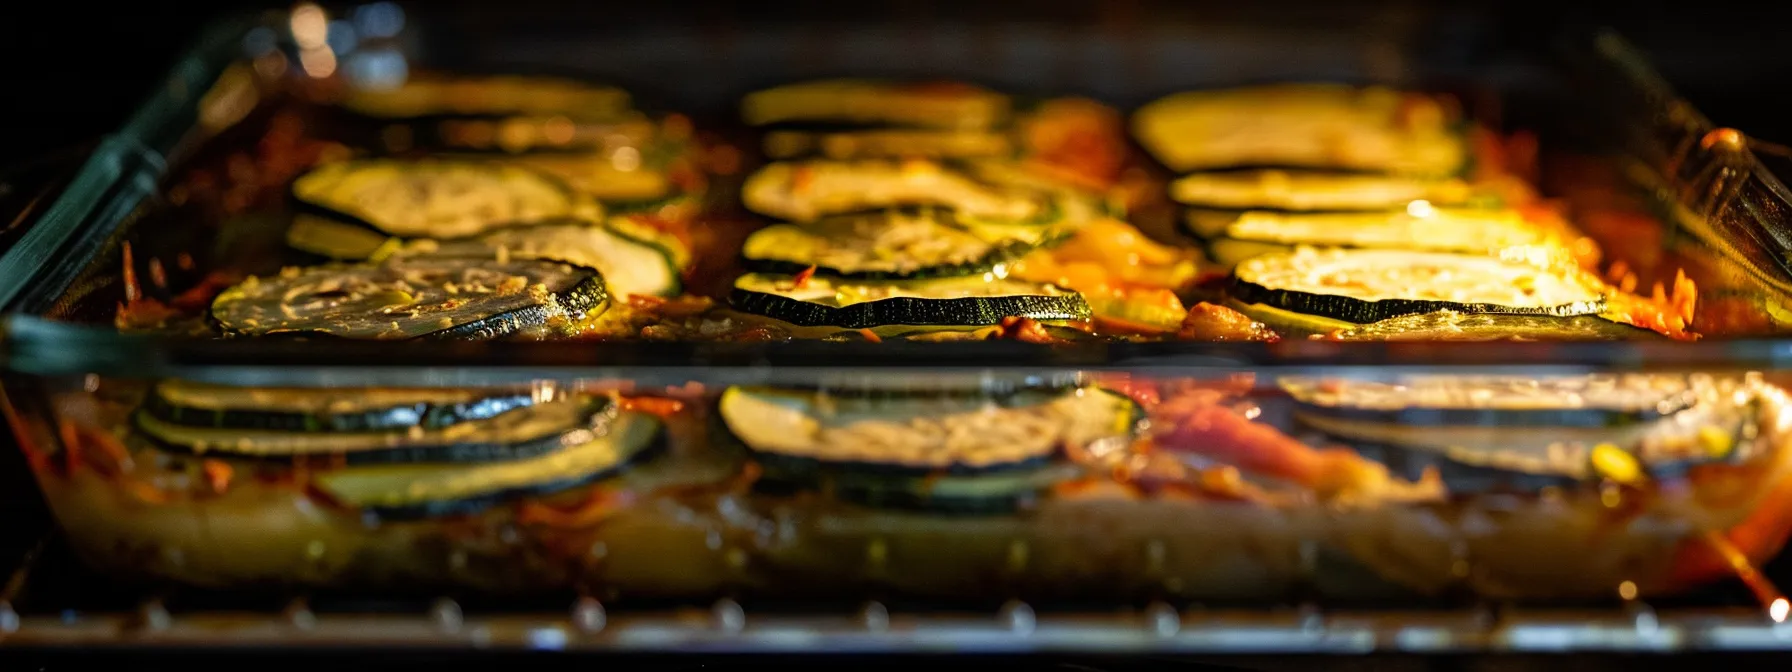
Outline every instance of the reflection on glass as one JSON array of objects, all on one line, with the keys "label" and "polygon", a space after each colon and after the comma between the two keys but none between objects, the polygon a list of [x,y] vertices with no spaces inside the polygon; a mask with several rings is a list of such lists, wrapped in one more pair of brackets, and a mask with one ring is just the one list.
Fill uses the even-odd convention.
[{"label": "reflection on glass", "polygon": [[356,31],[352,24],[345,20],[335,20],[328,23],[326,45],[332,50],[340,54],[344,54],[354,51],[358,43]]},{"label": "reflection on glass", "polygon": [[391,2],[378,2],[356,8],[353,12],[353,20],[359,33],[367,38],[387,38],[395,36],[401,31],[404,25],[404,14],[402,8]]},{"label": "reflection on glass", "polygon": [[293,9],[290,20],[290,29],[297,44],[304,50],[314,50],[326,46],[327,36],[329,26],[326,14],[318,5],[311,3],[302,3]]},{"label": "reflection on glass", "polygon": [[300,52],[300,61],[303,68],[308,75],[315,78],[326,78],[334,74],[337,67],[337,60],[335,54],[327,46],[313,49],[306,49]]},{"label": "reflection on glass", "polygon": [[408,77],[408,65],[403,55],[397,48],[384,47],[355,53],[348,57],[345,73],[351,85],[357,88],[371,90],[390,90],[402,86]]},{"label": "reflection on glass", "polygon": [[245,55],[251,58],[256,58],[275,50],[277,46],[277,37],[273,30],[264,26],[252,29],[244,36],[243,45]]}]

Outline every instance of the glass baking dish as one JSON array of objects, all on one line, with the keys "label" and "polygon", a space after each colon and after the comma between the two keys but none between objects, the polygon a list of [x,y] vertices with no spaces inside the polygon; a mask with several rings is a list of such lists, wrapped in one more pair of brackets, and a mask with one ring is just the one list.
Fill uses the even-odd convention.
[{"label": "glass baking dish", "polygon": [[[375,4],[329,12],[362,32],[363,44],[330,44],[328,69],[290,48],[300,11],[222,21],[125,128],[111,137],[1,263],[8,421],[69,553],[118,585],[230,595],[454,596],[498,610],[483,641],[535,647],[540,626],[598,647],[662,649],[700,640],[725,649],[801,649],[790,633],[871,649],[924,649],[917,629],[890,631],[891,615],[943,605],[999,613],[994,630],[964,627],[964,646],[1125,650],[1278,650],[1776,647],[1789,606],[1763,570],[1792,530],[1792,416],[1785,407],[1786,189],[1752,154],[1748,137],[1703,120],[1613,34],[1572,35],[1557,54],[1513,54],[1453,47],[1477,44],[1474,18],[1392,6],[1194,19],[1173,7],[1120,5],[1094,13],[1050,5],[996,16],[967,9],[899,14],[840,8],[821,16],[737,15],[709,3],[668,3],[598,16],[540,14],[525,2],[496,14]],[[1540,185],[1644,287],[1696,283],[1698,340],[1598,342],[1084,342],[341,342],[188,338],[117,329],[119,308],[152,290],[168,302],[244,256],[216,241],[278,233],[284,209],[247,206],[267,227],[210,228],[222,219],[191,206],[195,173],[252,183],[279,172],[242,160],[274,136],[308,142],[317,128],[281,126],[294,100],[341,83],[322,73],[422,67],[454,72],[562,72],[626,84],[729,141],[734,100],[759,86],[823,76],[952,77],[1023,91],[1087,95],[1128,110],[1169,92],[1257,81],[1340,80],[1458,91],[1478,120],[1540,137]],[[276,423],[348,418],[363,427],[427,406],[476,424],[497,405],[511,412],[576,413],[581,449],[627,435],[629,460],[585,450],[613,469],[558,462],[572,481],[535,496],[536,476],[480,475],[515,487],[472,487],[461,470],[228,458]],[[1036,412],[1101,413],[1098,431],[1043,467],[1031,455],[1014,469],[852,474],[774,459],[767,446],[827,423],[839,406],[883,411],[955,436],[995,435]],[[0,617],[22,642],[76,642],[113,631],[15,590]],[[1485,604],[1614,609],[1613,635],[1565,632],[1558,616],[1501,621],[1468,608]],[[678,619],[626,621],[627,608],[714,602],[711,614],[685,633]],[[1440,609],[1370,627],[1327,616],[1337,609]],[[124,620],[189,643],[204,630],[170,629],[159,598]],[[407,622],[361,630],[330,620],[333,641],[415,636]],[[427,615],[464,644],[460,604],[437,600]],[[1124,623],[1092,617],[1038,629],[1055,615],[1117,609],[1143,609]],[[380,440],[440,448],[422,419]],[[535,622],[527,599],[571,600],[571,614]],[[802,616],[869,602],[849,627]],[[1681,621],[1643,605],[1732,607]],[[210,414],[170,430],[148,408]],[[831,446],[871,442],[875,436],[829,425]],[[206,405],[227,397],[260,410],[258,420]],[[452,489],[449,506],[391,483]],[[274,618],[288,624],[317,618],[302,603]]]}]

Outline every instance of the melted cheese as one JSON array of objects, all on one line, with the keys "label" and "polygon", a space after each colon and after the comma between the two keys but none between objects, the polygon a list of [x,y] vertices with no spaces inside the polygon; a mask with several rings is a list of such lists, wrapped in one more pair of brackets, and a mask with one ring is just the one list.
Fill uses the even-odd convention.
[{"label": "melted cheese", "polygon": [[1548,308],[1578,304],[1593,304],[1604,298],[1601,289],[1570,275],[1492,257],[1393,250],[1321,250],[1303,247],[1292,253],[1260,256],[1244,261],[1234,270],[1237,278],[1263,287],[1314,294],[1343,296],[1368,301],[1397,299],[1441,301],[1463,304],[1487,304],[1517,308]]}]

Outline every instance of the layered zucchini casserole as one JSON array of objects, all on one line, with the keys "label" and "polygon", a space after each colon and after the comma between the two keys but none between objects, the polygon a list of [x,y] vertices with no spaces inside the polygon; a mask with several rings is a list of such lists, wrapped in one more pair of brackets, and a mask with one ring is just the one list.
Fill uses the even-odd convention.
[{"label": "layered zucchini casserole", "polygon": [[[642,387],[619,380],[422,388],[244,387],[192,380],[102,381],[96,393],[67,396],[60,414],[81,420],[25,444],[52,508],[85,561],[124,575],[214,586],[260,584],[588,594],[610,600],[711,596],[1186,599],[1473,594],[1538,599],[1681,590],[1729,576],[1738,557],[1759,562],[1784,543],[1792,484],[1785,393],[1759,376],[1689,374],[1176,378],[1091,372],[1076,379],[1005,382],[844,376],[805,386]],[[1021,341],[1043,347],[1101,341],[1596,340],[1687,337],[1693,302],[1678,291],[1638,295],[1602,278],[1600,251],[1485,147],[1499,136],[1464,119],[1447,96],[1309,83],[1173,94],[1125,116],[1083,98],[1032,100],[968,84],[845,80],[803,81],[753,92],[739,106],[748,144],[722,142],[681,115],[643,112],[623,90],[541,77],[424,78],[392,90],[351,92],[325,102],[347,141],[280,186],[291,206],[281,269],[213,281],[191,316],[127,302],[119,323],[241,338],[431,340],[855,341]]]}]

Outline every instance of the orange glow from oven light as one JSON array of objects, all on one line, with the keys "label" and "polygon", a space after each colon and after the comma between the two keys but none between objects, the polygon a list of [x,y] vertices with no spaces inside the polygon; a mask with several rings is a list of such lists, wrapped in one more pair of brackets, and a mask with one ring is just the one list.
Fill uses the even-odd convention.
[{"label": "orange glow from oven light", "polygon": [[321,48],[325,46],[328,34],[328,19],[323,9],[315,3],[306,2],[298,5],[292,10],[289,23],[291,32],[295,41],[300,48],[307,51]]},{"label": "orange glow from oven light", "polygon": [[313,78],[327,78],[335,72],[337,65],[337,60],[333,51],[326,47],[302,50],[300,54],[300,62],[306,73]]}]

